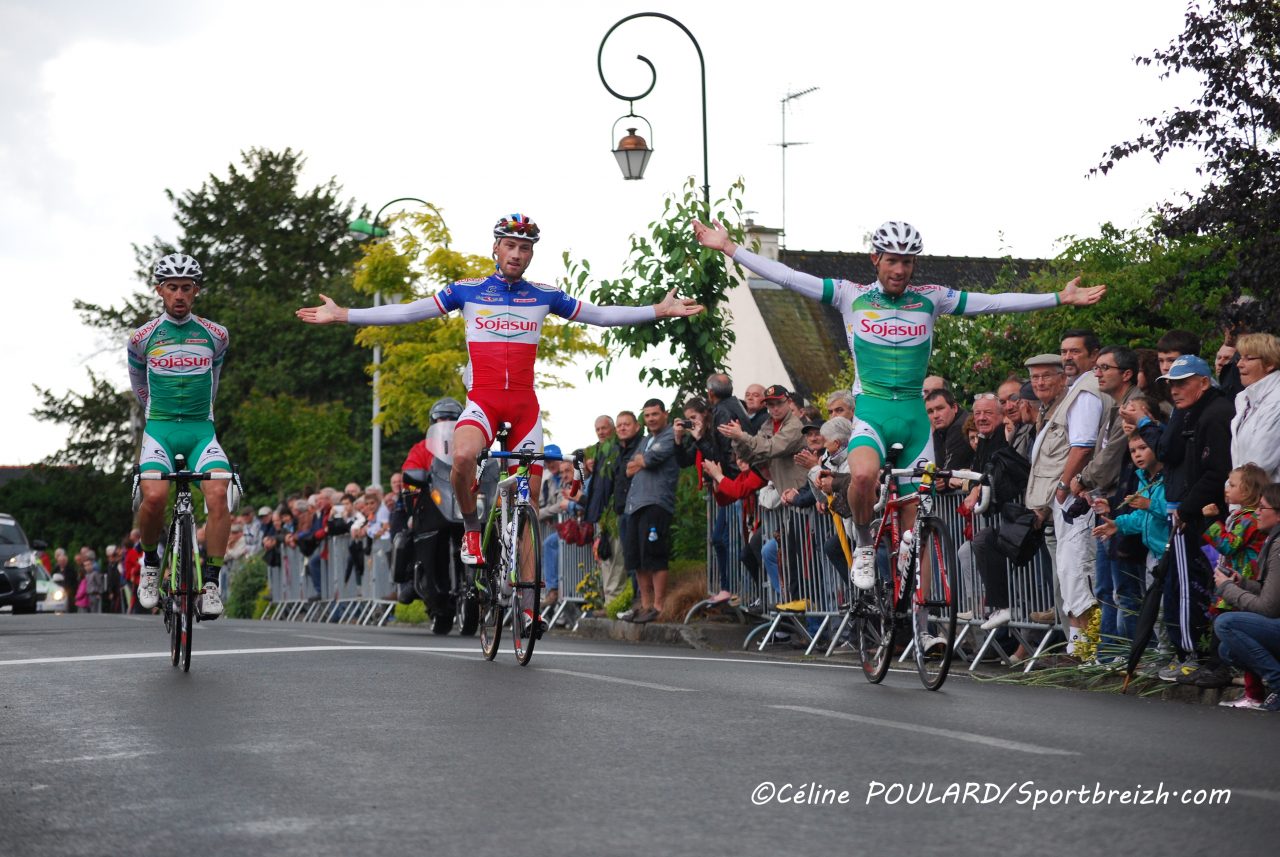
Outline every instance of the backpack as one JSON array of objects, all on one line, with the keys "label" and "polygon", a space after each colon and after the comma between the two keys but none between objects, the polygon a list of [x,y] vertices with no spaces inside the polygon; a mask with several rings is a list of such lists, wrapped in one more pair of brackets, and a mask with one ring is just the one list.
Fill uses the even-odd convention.
[{"label": "backpack", "polygon": [[1015,501],[1010,501],[1003,504],[996,533],[995,549],[1014,566],[1023,566],[1032,561],[1044,541],[1044,532],[1038,525],[1036,514]]},{"label": "backpack", "polygon": [[998,449],[993,453],[988,461],[986,469],[990,477],[992,489],[992,503],[1004,504],[1022,495],[1026,489],[1031,467],[1029,461],[1010,447],[1006,446]]}]

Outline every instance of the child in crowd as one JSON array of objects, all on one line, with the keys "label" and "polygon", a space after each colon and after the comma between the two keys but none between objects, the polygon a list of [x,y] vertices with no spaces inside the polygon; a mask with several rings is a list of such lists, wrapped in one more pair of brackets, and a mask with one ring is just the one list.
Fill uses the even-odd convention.
[{"label": "child in crowd", "polygon": [[1162,464],[1156,460],[1155,448],[1160,432],[1159,425],[1148,421],[1143,427],[1129,435],[1128,445],[1131,458],[1137,470],[1138,490],[1124,498],[1123,505],[1132,510],[1113,519],[1105,517],[1110,508],[1106,499],[1096,500],[1095,507],[1102,522],[1093,529],[1094,537],[1100,539],[1109,538],[1118,533],[1122,535],[1140,535],[1148,551],[1147,569],[1153,569],[1164,554],[1170,537]]},{"label": "child in crowd", "polygon": [[[1257,559],[1268,535],[1257,526],[1257,505],[1269,481],[1267,473],[1256,464],[1249,463],[1230,471],[1223,495],[1230,508],[1225,521],[1214,521],[1204,535],[1205,544],[1217,554],[1217,567],[1230,576],[1233,572],[1243,579],[1252,580],[1257,577]],[[1199,669],[1178,678],[1178,682],[1208,688],[1223,688],[1231,683],[1230,669],[1218,657],[1219,641],[1215,632],[1209,651],[1210,655]],[[1220,598],[1209,608],[1212,616],[1233,609]],[[1218,518],[1222,512],[1215,504],[1203,507],[1205,518]]]}]

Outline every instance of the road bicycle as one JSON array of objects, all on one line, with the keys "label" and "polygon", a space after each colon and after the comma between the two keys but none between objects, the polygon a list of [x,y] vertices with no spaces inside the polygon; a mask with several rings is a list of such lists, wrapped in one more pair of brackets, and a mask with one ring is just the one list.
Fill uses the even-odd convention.
[{"label": "road bicycle", "polygon": [[531,659],[534,647],[545,629],[541,617],[541,539],[536,514],[530,498],[530,468],[533,462],[569,460],[574,463],[579,485],[584,478],[581,453],[566,458],[529,451],[483,451],[476,458],[483,469],[490,460],[516,462],[516,470],[497,484],[497,499],[489,511],[482,539],[484,564],[477,569],[473,583],[462,598],[477,600],[481,647],[486,659],[493,660],[498,651],[504,621],[509,617],[514,650],[518,663],[523,666]]},{"label": "road bicycle", "polygon": [[[886,674],[899,639],[911,647],[919,676],[926,690],[937,690],[945,682],[954,652],[959,578],[948,532],[940,519],[932,514],[935,498],[951,479],[971,480],[981,486],[979,503],[973,513],[984,513],[990,501],[990,482],[984,474],[962,469],[939,469],[933,462],[923,462],[904,469],[893,466],[903,447],[895,443],[880,473],[880,495],[874,510],[881,516],[873,525],[875,529],[876,577],[872,589],[859,591],[850,608],[853,614],[853,633],[866,679],[878,684]],[[903,533],[902,509],[909,505],[918,506],[914,526]],[[898,496],[898,478],[919,480],[916,491]]]},{"label": "road bicycle", "polygon": [[175,471],[168,473],[153,471],[139,472],[135,465],[133,490],[135,498],[139,497],[139,485],[142,480],[167,481],[177,486],[170,525],[165,540],[164,563],[168,570],[161,573],[161,603],[166,631],[170,637],[171,664],[188,673],[190,666],[194,623],[200,619],[194,606],[203,588],[202,567],[196,540],[196,528],[191,488],[192,483],[219,480],[231,481],[238,493],[240,486],[238,474],[234,471],[198,472],[186,470],[186,457],[178,454],[175,458]]}]

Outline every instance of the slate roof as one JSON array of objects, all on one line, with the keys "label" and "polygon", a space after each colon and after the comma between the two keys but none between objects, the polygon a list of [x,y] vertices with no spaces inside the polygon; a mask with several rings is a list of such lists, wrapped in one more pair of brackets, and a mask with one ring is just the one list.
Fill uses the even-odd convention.
[{"label": "slate roof", "polygon": [[[808,400],[831,389],[835,377],[842,368],[842,357],[848,351],[847,339],[839,313],[833,308],[753,277],[747,283],[790,378],[791,385]],[[1020,280],[1047,263],[1042,260],[922,255],[918,257],[913,282],[946,285],[968,290],[989,291],[995,287],[1000,270],[1011,264]],[[817,276],[865,282],[874,275],[866,253],[790,250],[780,250],[780,261],[792,268]],[[761,384],[777,383],[782,379],[750,379]]]}]

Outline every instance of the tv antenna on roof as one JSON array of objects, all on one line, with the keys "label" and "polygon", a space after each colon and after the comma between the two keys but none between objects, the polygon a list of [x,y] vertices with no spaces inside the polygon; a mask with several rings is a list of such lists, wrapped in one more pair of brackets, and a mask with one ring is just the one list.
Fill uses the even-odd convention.
[{"label": "tv antenna on roof", "polygon": [[785,247],[786,231],[786,172],[785,168],[787,148],[791,146],[804,145],[809,144],[805,142],[787,141],[785,128],[788,103],[803,96],[818,90],[819,86],[813,86],[805,89],[789,93],[781,99],[781,143],[772,144],[781,147],[782,161],[782,222],[779,238],[781,247]]}]

